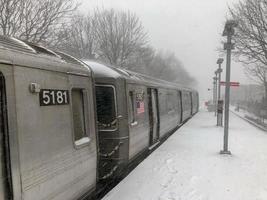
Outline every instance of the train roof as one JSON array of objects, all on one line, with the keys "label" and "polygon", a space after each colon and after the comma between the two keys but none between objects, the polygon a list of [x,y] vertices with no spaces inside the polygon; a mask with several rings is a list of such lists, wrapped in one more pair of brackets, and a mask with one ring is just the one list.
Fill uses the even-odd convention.
[{"label": "train roof", "polygon": [[173,83],[167,81],[142,74],[128,70],[123,69],[114,67],[112,66],[107,66],[106,64],[102,64],[94,61],[89,60],[85,60],[82,62],[85,62],[92,70],[96,79],[101,78],[111,78],[116,79],[121,78],[125,79],[129,82],[136,83],[142,83],[148,85],[148,84],[154,86],[165,86],[173,88],[179,88],[185,90],[192,90],[191,88],[185,87],[185,86],[181,84]]},{"label": "train roof", "polygon": [[4,63],[33,68],[48,70],[80,75],[91,76],[91,72],[90,68],[82,62],[75,58],[62,52],[53,51],[40,45],[35,44],[30,42],[20,40],[13,37],[1,36],[0,34],[0,63]]}]

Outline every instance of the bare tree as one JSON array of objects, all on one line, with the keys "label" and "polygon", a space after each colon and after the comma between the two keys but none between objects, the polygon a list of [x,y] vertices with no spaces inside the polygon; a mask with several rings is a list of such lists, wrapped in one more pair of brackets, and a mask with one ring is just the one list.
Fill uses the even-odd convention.
[{"label": "bare tree", "polygon": [[77,3],[74,2],[74,0],[25,0],[0,0],[0,32],[4,35],[9,35],[13,36],[33,42],[47,42],[57,30],[65,17],[77,8]]},{"label": "bare tree", "polygon": [[[194,86],[196,82],[194,78],[189,75],[182,64],[179,60],[175,55],[175,54],[170,52],[166,53],[160,52],[155,53],[154,51],[154,55],[152,60],[147,60],[149,61],[145,67],[145,70],[140,72],[147,74],[154,77],[173,82],[184,84],[191,86]],[[135,71],[140,71],[138,69]]]},{"label": "bare tree", "polygon": [[131,58],[135,56],[136,52],[141,48],[145,46],[146,42],[147,35],[144,31],[143,26],[138,17],[134,14],[128,11],[127,12],[116,11],[112,9],[110,10],[95,10],[96,30],[96,36],[99,43],[99,47],[98,51],[99,57],[105,60],[111,64],[116,65],[121,67],[125,67],[130,64]]},{"label": "bare tree", "polygon": [[161,79],[178,83],[186,84],[190,86],[195,86],[196,82],[196,80],[192,77],[189,74],[186,70],[183,65],[175,55],[174,53],[170,52],[165,53],[160,51],[158,52],[151,47],[150,46],[146,46],[144,47],[139,49],[137,53],[135,55],[136,57],[132,60],[131,64],[127,66],[127,69],[152,76]]},{"label": "bare tree", "polygon": [[62,50],[78,58],[85,59],[94,59],[97,49],[97,45],[98,43],[96,39],[95,28],[95,23],[94,18],[90,16],[91,15],[86,16],[79,14],[78,14],[71,18],[70,24],[66,25],[67,24],[63,25],[63,28],[61,32],[59,32],[58,37],[61,37],[61,40],[55,40],[57,41],[61,41],[56,45],[58,49]]},{"label": "bare tree", "polygon": [[0,33],[4,35],[15,35],[20,29],[22,25],[23,21],[23,1],[19,0],[0,0],[0,29],[1,27]]},{"label": "bare tree", "polygon": [[153,61],[155,57],[156,52],[153,48],[149,46],[144,46],[146,47],[139,48],[131,58],[128,65],[125,67],[128,69],[142,73],[146,72],[149,67]]},{"label": "bare tree", "polygon": [[235,44],[237,50],[235,54],[239,61],[245,65],[245,70],[247,74],[255,79],[265,86],[265,97],[267,94],[266,71],[267,69],[266,64],[267,66],[267,0],[246,0],[242,1],[230,8],[230,12],[233,18],[238,21],[238,25],[236,33],[234,38]]}]

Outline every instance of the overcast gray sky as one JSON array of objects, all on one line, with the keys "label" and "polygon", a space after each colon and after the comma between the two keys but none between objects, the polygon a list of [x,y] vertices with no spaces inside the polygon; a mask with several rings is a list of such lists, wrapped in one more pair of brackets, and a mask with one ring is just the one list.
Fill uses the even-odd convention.
[{"label": "overcast gray sky", "polygon": [[[160,50],[173,51],[182,62],[185,68],[198,82],[198,88],[201,94],[202,99],[207,99],[209,94],[207,88],[212,88],[212,80],[213,74],[217,67],[216,61],[220,54],[215,50],[222,45],[220,42],[223,38],[221,34],[223,30],[227,14],[227,6],[239,1],[237,0],[82,0],[82,4],[81,8],[84,12],[91,11],[96,7],[105,8],[112,8],[122,10],[129,10],[136,13],[140,18],[145,28],[148,33],[151,46]],[[242,84],[249,82],[244,74],[242,66],[238,63],[232,62],[231,80],[238,81]],[[225,69],[223,75],[224,80]],[[225,68],[225,61],[223,67]]]}]

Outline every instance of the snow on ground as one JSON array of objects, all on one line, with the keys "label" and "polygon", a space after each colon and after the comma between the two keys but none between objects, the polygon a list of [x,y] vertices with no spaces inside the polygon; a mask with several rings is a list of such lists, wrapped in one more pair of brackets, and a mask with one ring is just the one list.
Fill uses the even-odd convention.
[{"label": "snow on ground", "polygon": [[226,155],[220,155],[219,152],[222,148],[223,132],[223,127],[215,127],[216,121],[214,114],[206,111],[201,111],[183,126],[145,160],[115,188],[102,199],[107,200],[267,200],[267,133],[258,129],[230,112],[229,149],[232,153],[232,156]]},{"label": "snow on ground", "polygon": [[258,117],[252,113],[250,113],[247,111],[240,108],[239,111],[234,110],[237,108],[234,106],[230,105],[230,109],[231,111],[236,113],[240,116],[243,117],[248,116],[252,118],[257,119]]},{"label": "snow on ground", "polygon": [[[238,110],[240,111],[236,111],[232,105],[230,108],[231,112],[235,113],[235,114],[241,118],[242,118],[255,126],[262,130],[267,131],[267,127],[266,129],[267,123],[266,125],[265,119],[263,122],[261,118],[260,120],[259,117],[255,116],[255,115],[248,112],[244,110],[240,109]],[[255,120],[250,120],[253,119]],[[259,120],[261,121],[258,121]]]}]

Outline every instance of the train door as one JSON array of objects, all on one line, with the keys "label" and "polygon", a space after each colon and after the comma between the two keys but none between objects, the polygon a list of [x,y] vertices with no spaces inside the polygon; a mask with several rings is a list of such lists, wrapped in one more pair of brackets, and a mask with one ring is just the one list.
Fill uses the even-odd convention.
[{"label": "train door", "polygon": [[113,178],[114,173],[117,169],[119,165],[119,161],[121,145],[121,142],[118,137],[119,131],[118,127],[119,125],[118,123],[116,103],[116,93],[114,85],[104,85],[96,84],[96,99],[97,113],[98,135],[98,145],[99,149],[98,158],[98,179],[101,181],[106,179]]},{"label": "train door", "polygon": [[158,93],[157,89],[148,88],[149,106],[149,112],[150,130],[150,146],[156,145],[159,140],[159,116],[158,107],[159,109],[158,102]]},{"label": "train door", "polygon": [[7,127],[7,116],[6,107],[7,109],[6,101],[5,80],[3,75],[0,71],[0,199],[12,199],[12,188],[10,167],[9,148],[8,130]]}]

